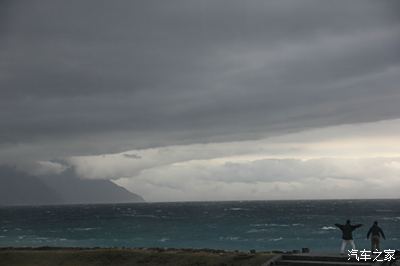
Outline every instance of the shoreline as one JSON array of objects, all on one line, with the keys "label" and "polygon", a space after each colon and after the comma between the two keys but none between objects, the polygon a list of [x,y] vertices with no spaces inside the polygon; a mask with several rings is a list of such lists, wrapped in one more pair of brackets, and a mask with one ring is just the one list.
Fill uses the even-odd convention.
[{"label": "shoreline", "polygon": [[278,254],[268,251],[250,251],[246,252],[204,248],[200,249],[184,248],[130,248],[72,247],[51,247],[47,246],[39,247],[9,247],[0,247],[0,261],[8,266],[43,266],[52,265],[91,266],[114,265],[123,266],[128,265],[133,266],[138,265],[173,265],[177,266],[190,265],[202,265],[207,266],[230,265],[234,266],[245,265],[261,265]]},{"label": "shoreline", "polygon": [[29,250],[33,251],[50,250],[87,250],[120,250],[143,251],[166,252],[177,252],[181,251],[186,252],[192,252],[196,253],[198,252],[221,253],[258,253],[263,253],[286,254],[293,254],[302,252],[299,250],[286,251],[282,250],[250,250],[246,251],[242,250],[217,249],[213,248],[185,248],[163,247],[101,247],[97,246],[91,247],[57,246],[0,246],[0,251],[9,250]]}]

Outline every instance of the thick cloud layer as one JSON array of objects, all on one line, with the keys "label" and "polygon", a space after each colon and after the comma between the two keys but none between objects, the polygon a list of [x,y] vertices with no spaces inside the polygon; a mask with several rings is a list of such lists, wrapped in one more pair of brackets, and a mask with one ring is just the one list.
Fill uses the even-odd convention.
[{"label": "thick cloud layer", "polygon": [[0,128],[1,161],[14,161],[22,158],[48,159],[74,155],[88,155],[168,145],[243,140],[335,124],[366,122],[399,117],[400,28],[399,5],[397,1],[228,1],[44,1],[3,1],[1,5],[0,48]]},{"label": "thick cloud layer", "polygon": [[0,164],[14,164],[37,175],[61,172],[71,164],[82,178],[110,179],[143,195],[150,200],[255,199],[282,198],[376,197],[396,197],[398,189],[400,151],[396,147],[399,142],[400,126],[400,2],[394,1],[248,0],[180,0],[112,1],[45,0],[41,1],[1,1],[0,7]]},{"label": "thick cloud layer", "polygon": [[80,176],[91,179],[109,179],[133,191],[141,191],[149,201],[221,200],[269,199],[362,198],[399,198],[400,176],[400,147],[395,143],[400,143],[400,119],[384,122],[332,127],[260,140],[218,143],[184,145],[129,151],[122,153],[93,156],[70,157],[67,162],[74,166]]},{"label": "thick cloud layer", "polygon": [[[146,170],[177,164],[179,165],[194,161],[202,161],[204,165],[219,163],[249,162],[267,159],[291,159],[302,160],[331,158],[340,159],[373,158],[400,158],[400,147],[395,143],[400,143],[400,119],[381,122],[352,125],[330,127],[263,139],[231,142],[201,144],[179,145],[126,151],[122,153],[106,154],[90,156],[77,156],[66,158],[63,162],[73,166],[83,178],[119,179],[121,177],[136,177]],[[55,162],[45,163],[41,162],[37,171],[61,169]]]},{"label": "thick cloud layer", "polygon": [[165,166],[145,171],[134,179],[128,178],[119,179],[117,183],[131,189],[139,190],[147,195],[148,201],[229,200],[302,199],[330,199],[347,198],[352,199],[359,198],[363,199],[370,198],[398,198],[399,194],[398,189],[400,185],[400,158],[365,159],[343,159],[331,158],[329,159],[312,159],[304,161],[297,159],[267,159],[236,163],[212,164],[208,162],[191,162],[186,164]]}]

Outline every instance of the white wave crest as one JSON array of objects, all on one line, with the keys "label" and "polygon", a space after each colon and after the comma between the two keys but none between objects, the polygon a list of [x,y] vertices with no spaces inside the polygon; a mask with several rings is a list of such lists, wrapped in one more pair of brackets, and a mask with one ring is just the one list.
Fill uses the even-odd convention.
[{"label": "white wave crest", "polygon": [[325,230],[335,230],[338,228],[331,226],[324,226],[320,229]]}]

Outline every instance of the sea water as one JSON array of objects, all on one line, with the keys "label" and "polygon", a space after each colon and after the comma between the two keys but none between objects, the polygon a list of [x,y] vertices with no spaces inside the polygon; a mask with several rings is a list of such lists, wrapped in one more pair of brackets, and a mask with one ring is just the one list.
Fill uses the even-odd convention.
[{"label": "sea water", "polygon": [[354,232],[354,238],[358,249],[370,249],[370,242],[366,239],[367,231],[376,219],[386,235],[387,239],[382,241],[382,247],[388,249],[400,249],[400,200],[324,200],[322,201],[274,201],[212,202],[158,203],[145,203],[102,205],[37,206],[11,207],[0,207],[0,246],[28,247],[47,246],[92,247],[162,247],[185,248],[209,248],[231,250],[298,250],[306,246],[312,251],[338,251],[341,240],[341,232],[335,227],[334,223],[345,223],[346,219],[351,219],[352,223],[360,223],[365,225]]}]

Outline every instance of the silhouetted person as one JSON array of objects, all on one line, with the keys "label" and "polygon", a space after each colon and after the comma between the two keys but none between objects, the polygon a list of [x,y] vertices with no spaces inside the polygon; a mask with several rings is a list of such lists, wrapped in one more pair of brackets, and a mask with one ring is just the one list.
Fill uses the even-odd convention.
[{"label": "silhouetted person", "polygon": [[357,228],[362,226],[362,224],[351,225],[350,220],[347,220],[345,225],[338,224],[334,224],[342,231],[342,237],[341,254],[344,254],[345,249],[347,244],[349,244],[351,245],[353,250],[355,250],[356,249],[352,234],[353,231]]},{"label": "silhouetted person", "polygon": [[386,239],[384,234],[382,230],[378,225],[378,223],[376,220],[369,230],[367,234],[367,240],[371,234],[371,251],[379,250],[380,248],[380,237],[382,236],[383,239]]}]

